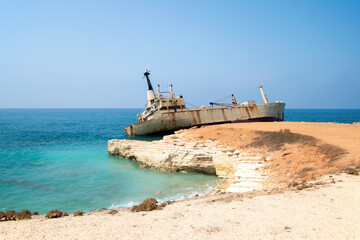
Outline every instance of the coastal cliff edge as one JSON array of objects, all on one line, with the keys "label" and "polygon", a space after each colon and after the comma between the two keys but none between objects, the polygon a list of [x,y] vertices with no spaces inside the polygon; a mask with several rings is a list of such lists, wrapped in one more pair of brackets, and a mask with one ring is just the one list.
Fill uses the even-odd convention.
[{"label": "coastal cliff edge", "polygon": [[325,174],[341,171],[350,166],[360,165],[360,151],[357,146],[360,146],[360,124],[285,122],[272,122],[268,123],[247,123],[214,125],[177,131],[173,135],[164,136],[163,140],[148,142],[144,141],[124,140],[113,139],[108,142],[108,153],[135,161],[142,167],[155,169],[163,171],[182,172],[195,172],[218,175],[220,181],[219,190],[230,192],[244,192],[256,190],[274,191],[285,188],[295,182],[307,181]]}]

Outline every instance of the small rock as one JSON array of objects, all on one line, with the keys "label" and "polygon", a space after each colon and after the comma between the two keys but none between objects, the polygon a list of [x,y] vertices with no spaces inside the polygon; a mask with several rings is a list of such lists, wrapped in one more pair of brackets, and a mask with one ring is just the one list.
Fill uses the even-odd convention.
[{"label": "small rock", "polygon": [[6,212],[5,215],[5,220],[15,220],[16,214],[17,214],[14,210],[10,210]]},{"label": "small rock", "polygon": [[133,207],[131,209],[132,212],[147,211],[151,211],[157,209],[157,200],[153,198],[148,198],[150,199],[145,199],[141,204]]},{"label": "small rock", "polygon": [[159,205],[158,204],[157,210],[160,210],[164,208],[164,207],[173,203],[173,201],[168,201],[164,202]]},{"label": "small rock", "polygon": [[159,210],[163,209],[166,205],[166,203],[161,203],[161,204],[157,206],[157,210]]},{"label": "small rock", "polygon": [[294,182],[289,183],[288,187],[295,187],[299,185],[299,184],[300,183],[296,182],[292,181]]},{"label": "small rock", "polygon": [[85,213],[81,211],[78,211],[74,213],[74,216],[83,216]]},{"label": "small rock", "polygon": [[53,218],[58,218],[62,217],[63,213],[59,210],[58,209],[54,209],[54,210],[49,211],[46,215],[45,217],[50,219]]},{"label": "small rock", "polygon": [[307,186],[302,184],[296,187],[297,190],[302,190],[306,188],[307,188]]},{"label": "small rock", "polygon": [[109,210],[109,214],[114,215],[118,213],[118,211],[114,209],[110,211]]},{"label": "small rock", "polygon": [[69,216],[69,213],[65,212],[63,212],[62,215],[62,217]]},{"label": "small rock", "polygon": [[346,168],[344,172],[351,175],[359,175],[359,171],[357,169],[353,168]]},{"label": "small rock", "polygon": [[4,217],[4,220],[6,215],[5,212],[1,211],[0,211],[0,219],[1,221]]},{"label": "small rock", "polygon": [[39,212],[33,212],[32,215],[39,215]]},{"label": "small rock", "polygon": [[290,228],[287,224],[285,227],[284,225],[284,229],[291,229],[291,226]]},{"label": "small rock", "polygon": [[31,212],[27,210],[24,210],[20,211],[20,212],[16,214],[15,218],[16,220],[31,219]]}]

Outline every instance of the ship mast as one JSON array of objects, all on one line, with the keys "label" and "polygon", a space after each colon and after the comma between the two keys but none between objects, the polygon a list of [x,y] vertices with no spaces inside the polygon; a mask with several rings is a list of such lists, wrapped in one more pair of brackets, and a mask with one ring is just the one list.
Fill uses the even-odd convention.
[{"label": "ship mast", "polygon": [[257,88],[259,88],[263,98],[265,104],[269,103],[268,102],[268,100],[262,88],[264,86],[261,85]]},{"label": "ship mast", "polygon": [[147,67],[144,73],[144,77],[146,77],[148,86],[148,90],[153,90],[153,88],[149,78],[150,73],[150,69],[149,71]]},{"label": "ship mast", "polygon": [[149,71],[147,67],[144,73],[144,77],[146,77],[148,86],[147,96],[148,106],[146,107],[150,108],[154,102],[156,97],[150,80],[149,77],[150,73],[150,69]]}]

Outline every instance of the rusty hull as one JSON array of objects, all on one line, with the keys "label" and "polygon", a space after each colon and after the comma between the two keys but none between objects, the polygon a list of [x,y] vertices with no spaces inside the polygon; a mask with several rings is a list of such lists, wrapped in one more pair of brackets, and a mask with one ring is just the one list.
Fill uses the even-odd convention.
[{"label": "rusty hull", "polygon": [[180,110],[158,110],[150,120],[135,123],[124,128],[128,135],[147,135],[171,131],[189,127],[221,123],[256,121],[284,121],[284,113],[285,103],[281,102],[277,102],[275,103],[258,104],[248,105],[239,105],[231,108],[223,107],[208,107],[192,108]]}]

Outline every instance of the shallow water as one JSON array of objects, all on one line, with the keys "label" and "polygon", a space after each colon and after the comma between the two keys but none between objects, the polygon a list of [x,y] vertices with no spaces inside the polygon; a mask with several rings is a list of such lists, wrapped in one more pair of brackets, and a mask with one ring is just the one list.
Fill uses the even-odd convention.
[{"label": "shallow water", "polygon": [[[208,192],[210,188],[215,188],[218,182],[218,177],[200,174],[165,173],[153,170],[140,168],[135,162],[108,155],[107,150],[107,140],[115,138],[126,138],[123,127],[135,121],[137,109],[76,109],[28,109],[24,110],[0,109],[0,210],[18,210],[26,209],[43,213],[55,208],[65,211],[72,212],[79,210],[88,211],[95,209],[123,206],[130,206],[150,197],[154,197],[162,201],[180,199],[192,194]],[[151,138],[140,137],[130,139],[152,140],[160,137]]]}]

